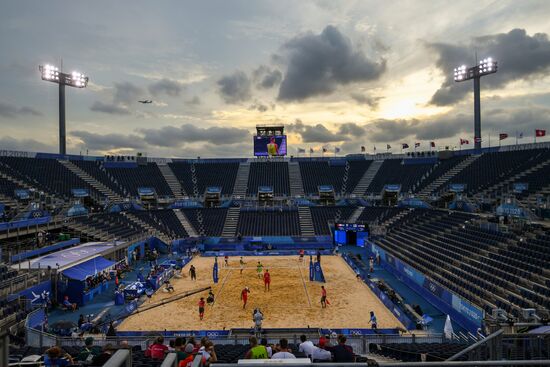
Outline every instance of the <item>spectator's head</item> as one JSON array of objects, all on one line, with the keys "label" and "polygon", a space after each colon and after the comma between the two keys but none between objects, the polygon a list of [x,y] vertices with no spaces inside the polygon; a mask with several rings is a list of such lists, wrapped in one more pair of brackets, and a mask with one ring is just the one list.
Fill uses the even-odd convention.
[{"label": "spectator's head", "polygon": [[85,342],[85,346],[88,347],[92,346],[94,341],[94,338],[92,337],[87,337],[84,342]]},{"label": "spectator's head", "polygon": [[286,338],[282,338],[281,340],[280,338],[279,344],[281,349],[288,349],[288,340]]},{"label": "spectator's head", "polygon": [[60,348],[56,346],[49,348],[46,352],[46,353],[50,359],[56,359],[60,357],[62,352]]},{"label": "spectator's head", "polygon": [[307,340],[306,336],[302,334],[300,337],[301,342],[305,342]]},{"label": "spectator's head", "polygon": [[184,351],[185,353],[190,354],[192,353],[194,349],[192,344],[187,344]]},{"label": "spectator's head", "polygon": [[342,334],[338,336],[338,342],[341,344],[345,344],[347,340],[347,338],[343,335]]},{"label": "spectator's head", "polygon": [[249,342],[252,347],[257,346],[258,342],[256,337],[253,336],[249,338]]},{"label": "spectator's head", "polygon": [[268,345],[268,342],[266,338],[262,338],[261,341],[261,345],[266,346]]},{"label": "spectator's head", "polygon": [[330,335],[328,334],[326,334],[325,337],[327,340],[327,341],[330,340]]},{"label": "spectator's head", "polygon": [[174,341],[174,346],[177,347],[181,347],[185,345],[185,338],[181,337],[176,337]]},{"label": "spectator's head", "polygon": [[208,342],[208,338],[206,337],[202,337],[200,342],[201,346],[206,346],[207,342]]},{"label": "spectator's head", "polygon": [[195,339],[192,335],[188,340],[188,344],[190,344],[195,345],[196,343]]},{"label": "spectator's head", "polygon": [[158,336],[155,340],[155,344],[163,344],[164,342],[164,337],[162,336]]},{"label": "spectator's head", "polygon": [[122,340],[119,345],[119,348],[124,349],[130,349],[130,346],[127,340]]}]

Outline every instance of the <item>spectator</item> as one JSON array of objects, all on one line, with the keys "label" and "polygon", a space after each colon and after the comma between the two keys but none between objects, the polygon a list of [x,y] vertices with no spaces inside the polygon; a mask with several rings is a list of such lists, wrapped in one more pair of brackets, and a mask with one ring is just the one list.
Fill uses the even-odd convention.
[{"label": "spectator", "polygon": [[324,349],[328,347],[330,347],[330,335],[326,334],[328,335],[322,335],[319,340],[318,345],[320,348]]},{"label": "spectator", "polygon": [[187,353],[195,353],[197,352],[199,348],[196,346],[196,342],[194,338],[195,337],[190,337],[188,340],[186,348],[187,350],[187,346],[190,346],[192,351]]},{"label": "spectator", "polygon": [[78,323],[77,321],[78,328],[81,328],[83,323],[85,322],[84,316],[85,315],[81,314],[79,316]]},{"label": "spectator", "polygon": [[44,366],[51,367],[63,367],[68,366],[74,364],[73,358],[68,354],[63,352],[60,348],[55,346],[46,350],[44,360]]},{"label": "spectator", "polygon": [[300,339],[302,343],[299,346],[299,351],[305,354],[309,358],[313,361],[315,360],[322,361],[329,361],[331,358],[331,353],[314,345],[311,341],[308,341],[305,335],[300,335]]},{"label": "spectator", "polygon": [[258,345],[258,342],[256,337],[253,336],[249,338],[250,347],[251,347],[249,351],[245,354],[245,359],[268,359],[268,356],[266,347],[262,345]]},{"label": "spectator", "polygon": [[99,347],[97,347],[93,346],[94,338],[92,337],[87,337],[84,342],[85,344],[83,348],[80,351],[76,358],[77,361],[91,362],[94,357],[100,354],[101,350]]},{"label": "spectator", "polygon": [[163,344],[164,342],[164,337],[162,336],[158,336],[155,340],[155,342],[150,346],[148,350],[151,358],[156,359],[163,359],[168,348],[167,346]]},{"label": "spectator", "polygon": [[272,358],[273,351],[272,347],[268,345],[268,342],[266,338],[262,338],[261,341],[261,345],[265,346],[268,354],[268,358]]},{"label": "spectator", "polygon": [[332,353],[334,357],[333,360],[335,362],[355,362],[355,355],[351,346],[346,345],[347,338],[343,335],[338,335],[338,345],[334,346],[329,349]]},{"label": "spectator", "polygon": [[70,310],[74,312],[77,308],[77,304],[76,303],[72,303],[69,301],[69,297],[66,295],[65,294],[63,302],[63,306],[64,306],[66,310]]},{"label": "spectator", "polygon": [[288,340],[284,338],[279,340],[279,351],[276,353],[272,355],[271,359],[295,359],[296,357],[291,352],[288,347]]},{"label": "spectator", "polygon": [[176,337],[174,341],[174,348],[177,355],[177,359],[178,363],[187,357],[188,353],[185,352],[186,346],[186,342],[185,338],[181,337]]},{"label": "spectator", "polygon": [[111,357],[115,352],[115,349],[112,344],[106,344],[103,349],[102,353],[94,357],[92,361],[91,366],[103,366]]},{"label": "spectator", "polygon": [[212,341],[208,340],[206,340],[203,346],[199,349],[199,353],[202,354],[203,361],[203,365],[208,365],[211,363],[215,363],[217,360],[217,354],[216,356],[214,345]]}]

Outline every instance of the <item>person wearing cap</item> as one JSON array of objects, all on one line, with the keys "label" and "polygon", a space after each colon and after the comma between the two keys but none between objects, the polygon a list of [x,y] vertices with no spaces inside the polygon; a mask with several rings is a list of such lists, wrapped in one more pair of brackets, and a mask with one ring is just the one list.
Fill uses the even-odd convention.
[{"label": "person wearing cap", "polygon": [[90,362],[93,358],[101,353],[101,348],[96,346],[93,346],[94,338],[92,337],[87,337],[84,341],[84,346],[76,357],[76,360],[81,361],[85,361]]},{"label": "person wearing cap", "polygon": [[91,366],[103,366],[111,357],[115,352],[116,350],[113,346],[113,345],[109,343],[104,346],[103,351],[102,353],[94,357],[92,360]]}]

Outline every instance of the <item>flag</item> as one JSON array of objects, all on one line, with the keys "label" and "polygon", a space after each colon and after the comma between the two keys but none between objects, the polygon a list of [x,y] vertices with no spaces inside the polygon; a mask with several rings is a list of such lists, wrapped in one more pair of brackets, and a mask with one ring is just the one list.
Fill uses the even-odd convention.
[{"label": "flag", "polygon": [[323,147],[322,150],[323,153],[326,153],[327,152],[327,148],[325,147]]},{"label": "flag", "polygon": [[538,137],[544,137],[546,134],[546,130],[540,129],[536,129],[535,132],[535,136]]},{"label": "flag", "polygon": [[310,153],[314,153],[314,149],[312,148],[310,148]]},{"label": "flag", "polygon": [[306,152],[305,149],[301,148],[298,148],[298,153],[305,153]]},{"label": "flag", "polygon": [[409,148],[409,145],[406,143],[402,143],[402,148],[405,149]]},{"label": "flag", "polygon": [[338,153],[342,150],[338,147],[335,147],[334,151],[336,152],[334,153]]},{"label": "flag", "polygon": [[361,152],[365,152],[366,150],[365,146],[361,146]]},{"label": "flag", "polygon": [[503,140],[507,138],[508,138],[508,134],[506,133],[500,133],[499,136],[499,140]]},{"label": "flag", "polygon": [[420,143],[418,142],[415,143],[415,148],[419,147],[420,145]]},{"label": "flag", "polygon": [[523,138],[523,132],[519,132],[520,133],[516,136],[520,139]]},{"label": "flag", "polygon": [[433,142],[430,142],[430,146],[433,148],[435,148],[435,142],[431,141]]},{"label": "flag", "polygon": [[391,147],[388,143],[387,146],[387,150],[391,149]]},{"label": "flag", "polygon": [[462,139],[461,137],[460,141],[460,145],[469,144],[469,140],[465,139]]},{"label": "flag", "polygon": [[474,140],[476,143],[481,142],[482,142],[482,138],[480,137],[475,137]]}]

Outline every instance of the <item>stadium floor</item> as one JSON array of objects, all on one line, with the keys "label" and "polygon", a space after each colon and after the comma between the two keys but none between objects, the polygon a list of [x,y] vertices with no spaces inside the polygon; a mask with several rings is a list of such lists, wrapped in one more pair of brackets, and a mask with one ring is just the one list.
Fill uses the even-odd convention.
[{"label": "stadium floor", "polygon": [[[309,282],[308,277],[309,272],[308,261],[300,264],[297,256],[245,257],[246,265],[241,276],[237,257],[231,257],[227,268],[220,266],[219,282],[213,285],[212,276],[213,257],[197,257],[190,262],[197,268],[197,281],[191,281],[188,271],[190,265],[185,266],[180,279],[174,278],[172,282],[176,292],[170,294],[160,291],[144,303],[141,307],[158,302],[165,298],[197,288],[212,286],[216,301],[212,306],[207,305],[204,320],[199,320],[197,304],[201,296],[207,297],[207,292],[178,300],[156,308],[135,314],[124,320],[116,330],[125,331],[200,330],[215,330],[252,327],[252,309],[259,307],[264,314],[263,326],[267,328],[312,327],[337,328],[369,328],[369,311],[373,310],[377,316],[379,328],[404,327],[362,281],[357,280],[353,271],[339,256],[323,256],[322,263],[330,305],[325,310],[320,307],[321,283]],[[256,265],[259,260],[271,274],[271,292],[265,292],[263,281],[257,278]],[[247,308],[243,310],[240,295],[242,289],[247,286],[251,288]]]}]

